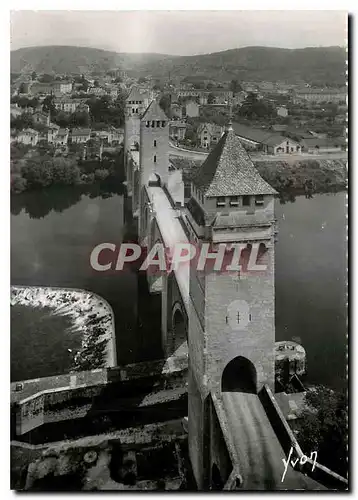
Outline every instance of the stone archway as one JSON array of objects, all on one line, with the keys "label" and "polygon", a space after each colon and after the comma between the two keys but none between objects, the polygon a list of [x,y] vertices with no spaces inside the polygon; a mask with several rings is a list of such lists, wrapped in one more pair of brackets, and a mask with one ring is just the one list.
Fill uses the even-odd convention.
[{"label": "stone archway", "polygon": [[222,491],[224,487],[224,483],[221,477],[221,475],[218,467],[215,462],[212,466],[211,473],[211,487],[210,489],[214,491]]},{"label": "stone archway", "polygon": [[173,343],[174,351],[177,351],[181,346],[187,342],[187,326],[184,313],[183,312],[181,304],[178,302],[176,302],[173,307],[172,312],[172,323],[173,339]]},{"label": "stone archway", "polygon": [[245,357],[237,356],[228,363],[225,368],[222,375],[221,388],[221,392],[242,392],[257,394],[257,376],[256,369],[253,363]]}]

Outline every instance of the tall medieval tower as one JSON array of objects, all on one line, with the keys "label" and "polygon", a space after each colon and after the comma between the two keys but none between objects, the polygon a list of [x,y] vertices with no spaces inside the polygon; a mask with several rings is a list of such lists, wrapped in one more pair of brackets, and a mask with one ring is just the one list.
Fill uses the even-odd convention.
[{"label": "tall medieval tower", "polygon": [[187,205],[187,217],[193,232],[192,236],[201,250],[204,244],[210,244],[208,251],[224,255],[222,265],[218,256],[218,270],[207,265],[203,271],[198,271],[197,266],[192,266],[190,276],[191,309],[189,319],[189,380],[188,384],[189,450],[193,470],[199,489],[205,488],[207,474],[205,461],[207,441],[209,394],[214,393],[219,396],[226,391],[257,393],[265,383],[274,388],[275,298],[274,277],[274,197],[276,191],[261,178],[230,126],[217,145],[197,171],[192,182],[192,196]]},{"label": "tall medieval tower", "polygon": [[168,166],[169,122],[168,118],[163,111],[156,100],[153,100],[141,118],[140,127],[140,150],[141,180],[141,185],[147,185],[151,176],[156,175],[162,185],[168,183]]},{"label": "tall medieval tower", "polygon": [[149,93],[140,93],[139,89],[133,86],[126,100],[125,105],[125,116],[124,139],[124,144],[125,158],[127,151],[133,150],[139,150],[140,134],[140,118],[148,106],[150,101]]}]

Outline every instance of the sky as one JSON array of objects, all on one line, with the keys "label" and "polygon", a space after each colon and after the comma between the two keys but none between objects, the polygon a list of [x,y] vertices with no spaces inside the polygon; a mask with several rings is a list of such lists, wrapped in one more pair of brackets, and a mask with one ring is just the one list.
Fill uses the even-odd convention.
[{"label": "sky", "polygon": [[190,55],[207,53],[253,45],[292,48],[315,46],[345,45],[347,14],[343,11],[264,11],[260,10],[252,11],[114,11],[31,11],[20,10],[11,12],[11,50],[29,46],[44,45],[71,45],[92,47],[120,52],[152,52],[176,55]]}]

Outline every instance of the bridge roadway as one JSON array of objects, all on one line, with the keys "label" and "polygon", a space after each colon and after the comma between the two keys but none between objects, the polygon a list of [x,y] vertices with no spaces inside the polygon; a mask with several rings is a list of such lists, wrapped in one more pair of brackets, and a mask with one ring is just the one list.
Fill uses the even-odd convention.
[{"label": "bridge roadway", "polygon": [[[177,244],[181,243],[185,244],[189,241],[180,221],[179,221],[177,212],[172,206],[164,190],[160,187],[148,186],[147,190],[151,201],[155,216],[165,247],[169,249],[173,252]],[[174,268],[175,275],[188,316],[189,314],[189,292],[190,270],[190,265],[180,264],[177,269]]]},{"label": "bridge roadway", "polygon": [[295,470],[289,465],[283,483],[281,480],[285,467],[282,459],[286,457],[258,396],[256,394],[237,392],[222,392],[222,399],[227,421],[232,439],[239,459],[240,471],[243,481],[242,489],[247,490],[310,490],[327,489],[307,476]]}]

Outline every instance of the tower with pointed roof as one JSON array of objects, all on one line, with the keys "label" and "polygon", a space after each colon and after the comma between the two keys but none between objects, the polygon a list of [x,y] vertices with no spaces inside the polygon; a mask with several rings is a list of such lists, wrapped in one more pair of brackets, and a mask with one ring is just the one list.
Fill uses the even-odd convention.
[{"label": "tower with pointed roof", "polygon": [[168,154],[169,132],[169,119],[161,108],[156,100],[153,100],[145,111],[141,118],[140,129],[140,164],[141,168],[140,179],[141,185],[147,185],[151,177],[156,176],[160,185],[166,185],[168,180]]},{"label": "tower with pointed roof", "polygon": [[220,253],[224,248],[224,259],[218,270],[207,264],[201,272],[196,265],[191,267],[190,278],[190,294],[192,307],[189,319],[189,379],[188,383],[189,399],[189,449],[195,477],[199,488],[204,488],[207,475],[204,452],[210,441],[207,435],[206,424],[208,397],[210,392],[218,394],[232,390],[242,392],[258,392],[264,384],[274,387],[275,297],[274,274],[274,196],[276,192],[260,175],[229,124],[225,133],[192,178],[191,198],[187,204],[186,216],[196,245],[202,250],[205,244],[209,252]]},{"label": "tower with pointed roof", "polygon": [[138,150],[140,139],[140,118],[149,104],[149,100],[150,96],[146,93],[141,93],[137,87],[133,86],[130,91],[125,103],[125,110],[124,145],[125,153],[130,150]]}]

